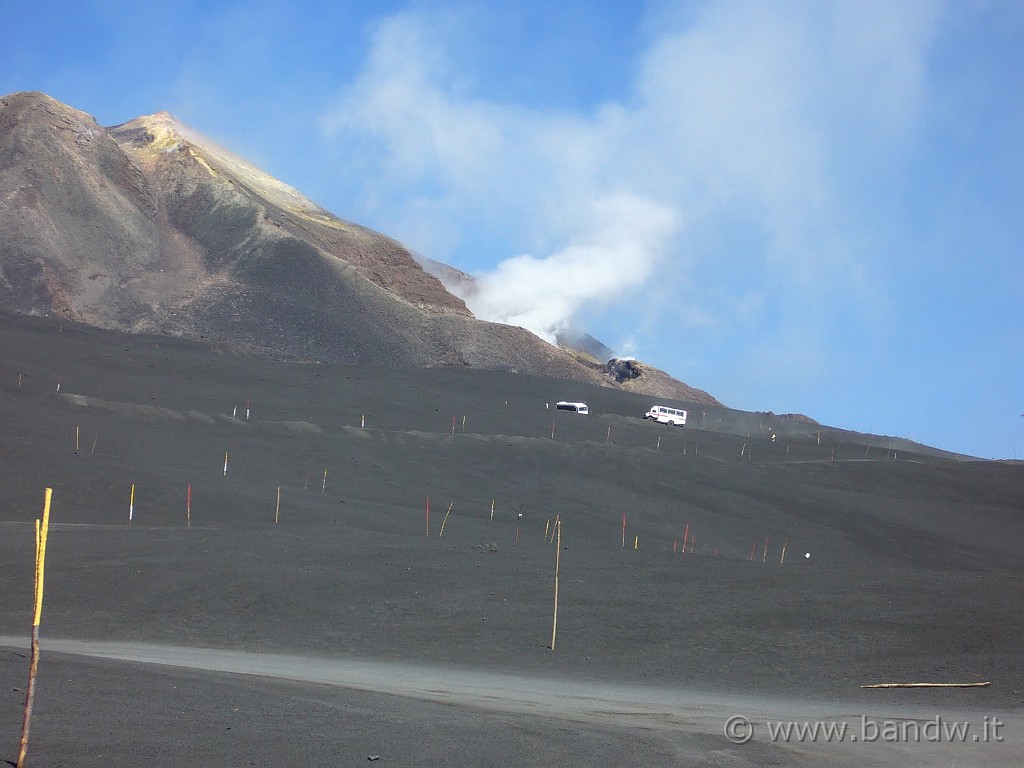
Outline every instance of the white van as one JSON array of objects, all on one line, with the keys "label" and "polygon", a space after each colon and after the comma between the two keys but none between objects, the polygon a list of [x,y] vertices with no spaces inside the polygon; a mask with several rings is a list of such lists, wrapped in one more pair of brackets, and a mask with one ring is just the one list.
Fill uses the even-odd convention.
[{"label": "white van", "polygon": [[556,403],[556,409],[573,411],[577,413],[588,415],[589,411],[587,403],[560,401]]},{"label": "white van", "polygon": [[648,412],[644,415],[643,419],[652,419],[660,423],[679,426],[683,426],[686,424],[687,414],[686,410],[677,409],[655,405],[650,408]]}]

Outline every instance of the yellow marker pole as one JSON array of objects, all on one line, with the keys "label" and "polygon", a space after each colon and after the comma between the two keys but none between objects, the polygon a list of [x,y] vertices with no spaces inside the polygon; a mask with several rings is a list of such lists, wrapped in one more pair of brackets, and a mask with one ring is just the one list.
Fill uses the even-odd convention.
[{"label": "yellow marker pole", "polygon": [[134,500],[135,486],[133,483],[131,487],[130,497],[129,520],[129,524],[131,524],[133,518]]},{"label": "yellow marker pole", "polygon": [[551,650],[555,650],[557,626],[558,597],[559,583],[560,557],[561,546],[560,543],[560,531],[561,525],[559,521],[556,525],[557,548],[556,551],[556,560],[554,590],[554,602]]},{"label": "yellow marker pole", "polygon": [[24,768],[29,738],[31,716],[34,700],[34,691],[38,668],[39,652],[39,629],[43,599],[46,546],[48,537],[49,519],[52,494],[52,488],[46,488],[44,496],[44,508],[42,521],[36,519],[36,550],[34,584],[34,603],[29,676],[25,702],[17,768]]},{"label": "yellow marker pole", "polygon": [[223,475],[226,476],[228,469],[228,453],[226,450],[225,454],[223,470]]},{"label": "yellow marker pole", "polygon": [[443,519],[441,528],[439,534],[439,538],[443,536],[445,525],[449,515],[453,507],[454,503],[453,500],[450,504],[448,509]]},{"label": "yellow marker pole", "polygon": [[637,550],[638,548],[638,534],[635,538],[634,546],[634,550]]}]

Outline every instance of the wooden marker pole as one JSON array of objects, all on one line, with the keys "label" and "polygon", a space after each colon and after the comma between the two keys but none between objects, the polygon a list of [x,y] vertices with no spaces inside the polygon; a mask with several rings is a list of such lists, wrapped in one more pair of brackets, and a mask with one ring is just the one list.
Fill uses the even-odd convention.
[{"label": "wooden marker pole", "polygon": [[17,768],[24,768],[27,751],[39,657],[39,629],[43,599],[45,562],[52,492],[52,488],[46,488],[44,495],[44,507],[42,520],[36,519],[36,543],[34,577],[34,606],[31,639],[31,652],[29,674],[17,764]]},{"label": "wooden marker pole", "polygon": [[443,519],[441,528],[439,534],[439,538],[443,536],[445,525],[449,515],[452,510],[455,501],[452,501],[449,506]]},{"label": "wooden marker pole", "polygon": [[558,596],[559,582],[560,558],[561,545],[560,544],[560,521],[556,525],[556,533],[557,541],[554,589],[554,607],[551,646],[551,651],[555,650],[557,627]]},{"label": "wooden marker pole", "polygon": [[323,477],[321,494],[323,495],[325,493],[328,470],[325,466]]}]

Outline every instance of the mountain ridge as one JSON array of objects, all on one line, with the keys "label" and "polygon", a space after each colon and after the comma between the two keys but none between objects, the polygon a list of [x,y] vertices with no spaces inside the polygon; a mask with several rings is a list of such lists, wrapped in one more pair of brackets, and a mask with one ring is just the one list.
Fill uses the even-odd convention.
[{"label": "mountain ridge", "polygon": [[[0,246],[0,305],[16,312],[57,315],[111,330],[213,340],[279,359],[314,360],[397,367],[467,366],[620,387],[606,369],[551,345],[522,328],[481,321],[399,242],[328,212],[291,187],[203,137],[163,111],[104,129],[89,115],[36,91],[0,97],[0,224],[6,236]],[[717,405],[714,397],[641,363],[631,386],[654,396]]]}]

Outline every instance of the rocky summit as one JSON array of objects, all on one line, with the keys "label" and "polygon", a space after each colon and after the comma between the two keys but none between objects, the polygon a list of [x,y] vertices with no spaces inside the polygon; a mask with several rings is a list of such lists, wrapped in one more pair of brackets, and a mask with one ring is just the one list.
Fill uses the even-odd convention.
[{"label": "rocky summit", "polygon": [[531,374],[616,387],[682,401],[717,404],[714,398],[646,365],[636,364],[638,375],[625,380],[587,353],[553,346],[522,328],[481,321],[398,241],[332,215],[292,188],[194,132],[164,111],[105,129],[90,116],[38,92],[22,92],[0,98],[0,292],[0,307],[20,314],[53,315],[105,329],[199,339],[279,359],[335,362],[390,367],[466,367]]}]

